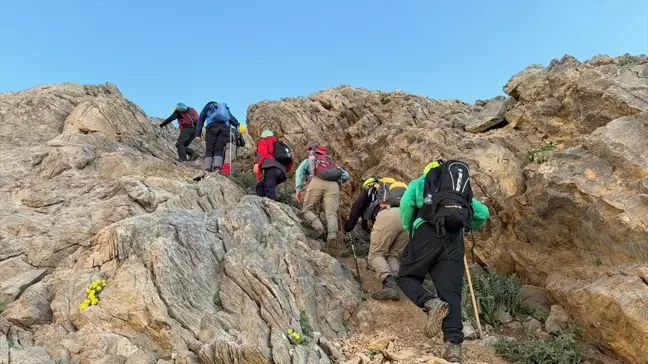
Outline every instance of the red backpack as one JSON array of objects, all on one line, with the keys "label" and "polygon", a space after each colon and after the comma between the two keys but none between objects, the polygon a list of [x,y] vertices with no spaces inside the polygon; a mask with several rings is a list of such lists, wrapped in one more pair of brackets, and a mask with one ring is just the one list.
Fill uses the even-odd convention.
[{"label": "red backpack", "polygon": [[313,159],[314,175],[319,178],[323,180],[330,181],[338,181],[343,174],[343,170],[337,165],[329,155],[325,154],[313,153]]},{"label": "red backpack", "polygon": [[199,118],[199,115],[195,109],[191,107],[189,107],[187,112],[183,113],[180,113],[180,116],[178,122],[181,127],[187,126],[188,127],[195,127],[197,122]]}]

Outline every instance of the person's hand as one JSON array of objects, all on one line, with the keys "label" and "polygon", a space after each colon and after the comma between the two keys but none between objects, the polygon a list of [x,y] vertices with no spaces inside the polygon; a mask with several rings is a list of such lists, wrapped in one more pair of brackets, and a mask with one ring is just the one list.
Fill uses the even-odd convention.
[{"label": "person's hand", "polygon": [[196,137],[195,140],[196,143],[201,143],[202,139],[201,137]]},{"label": "person's hand", "polygon": [[160,123],[159,126],[161,128],[165,126],[163,123]]},{"label": "person's hand", "polygon": [[298,202],[302,202],[304,194],[303,192],[299,191],[300,192],[296,192],[296,199]]},{"label": "person's hand", "polygon": [[258,164],[254,164],[253,168],[253,172],[256,174],[258,174],[259,167]]}]

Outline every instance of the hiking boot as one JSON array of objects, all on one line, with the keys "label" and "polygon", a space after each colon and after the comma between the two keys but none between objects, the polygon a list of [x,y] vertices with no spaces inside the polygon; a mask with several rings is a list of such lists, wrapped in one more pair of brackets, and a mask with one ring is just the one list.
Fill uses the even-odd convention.
[{"label": "hiking boot", "polygon": [[436,298],[427,301],[424,306],[424,309],[427,313],[428,318],[427,319],[424,330],[425,335],[429,338],[434,338],[440,331],[442,327],[442,323],[446,316],[449,314],[450,306],[448,303]]},{"label": "hiking boot", "polygon": [[400,291],[398,285],[394,276],[390,275],[385,278],[383,282],[383,286],[382,290],[374,293],[370,296],[375,300],[400,300]]},{"label": "hiking boot", "polygon": [[462,348],[461,344],[454,344],[450,342],[445,342],[445,351],[443,357],[446,361],[453,363],[462,363]]}]

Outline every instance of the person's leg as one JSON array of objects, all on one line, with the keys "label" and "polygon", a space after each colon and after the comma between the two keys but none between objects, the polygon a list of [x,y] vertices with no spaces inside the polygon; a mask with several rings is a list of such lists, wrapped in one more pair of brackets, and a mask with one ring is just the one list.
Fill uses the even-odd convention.
[{"label": "person's leg", "polygon": [[266,197],[265,190],[265,185],[263,177],[262,177],[261,181],[258,181],[256,187],[256,195],[260,197]]},{"label": "person's leg", "polygon": [[425,325],[424,331],[426,335],[431,338],[437,335],[441,327],[442,320],[445,318],[449,310],[449,305],[436,298],[435,294],[430,292],[423,288],[422,283],[428,273],[435,265],[439,255],[443,253],[443,245],[436,236],[436,230],[430,223],[423,223],[414,231],[414,236],[410,239],[401,259],[401,264],[397,280],[399,287],[410,300],[427,313],[428,318]]},{"label": "person's leg", "polygon": [[338,216],[340,192],[338,183],[330,181],[324,181],[324,186],[323,202],[325,214],[327,222],[327,242],[335,241],[337,238],[339,220]]},{"label": "person's leg", "polygon": [[218,125],[218,136],[215,145],[214,160],[215,170],[221,170],[223,163],[223,158],[225,146],[227,145],[229,138],[229,129],[223,124]]},{"label": "person's leg", "polygon": [[314,212],[325,191],[322,185],[323,181],[318,178],[313,178],[308,184],[304,195],[302,211],[304,219],[308,222],[310,226],[320,234],[324,233],[325,230],[318,216]]},{"label": "person's leg", "polygon": [[383,284],[382,290],[372,294],[372,298],[378,300],[399,300],[399,289],[396,280],[396,275],[392,274],[392,270],[386,259],[389,249],[392,244],[395,235],[391,223],[393,211],[387,210],[383,210],[377,214],[376,219],[371,232],[368,259],[369,264],[374,270]]},{"label": "person's leg", "polygon": [[204,161],[204,169],[209,172],[213,171],[213,158],[215,153],[216,141],[218,136],[217,127],[211,126],[206,129],[205,141],[206,143],[206,149]]},{"label": "person's leg", "polygon": [[188,137],[184,142],[185,152],[188,157],[188,160],[192,161],[196,159],[198,157],[197,153],[193,149],[189,147],[195,138],[195,128],[191,127],[186,127],[182,130],[188,132]]},{"label": "person's leg", "polygon": [[392,206],[391,211],[389,223],[389,227],[393,234],[392,244],[389,249],[386,255],[386,260],[390,267],[392,274],[397,275],[400,268],[400,262],[403,252],[407,245],[408,241],[408,233],[404,230],[400,214],[400,209]]},{"label": "person's leg", "polygon": [[277,167],[271,167],[264,170],[264,177],[265,193],[267,197],[273,200],[276,200],[276,187],[277,183],[278,173],[283,173]]},{"label": "person's leg", "polygon": [[444,250],[439,256],[436,264],[430,271],[430,275],[435,284],[439,298],[450,305],[450,312],[443,321],[442,328],[444,336],[444,341],[457,345],[463,343],[463,327],[461,319],[461,300],[463,284],[464,270],[464,247],[463,240],[459,232],[439,239]]},{"label": "person's leg", "polygon": [[[188,144],[187,141],[190,143],[193,138],[193,133],[185,127],[179,134],[178,138],[175,145],[176,145],[179,161],[187,161],[187,152],[186,148]],[[194,132],[195,134],[195,129]]]}]

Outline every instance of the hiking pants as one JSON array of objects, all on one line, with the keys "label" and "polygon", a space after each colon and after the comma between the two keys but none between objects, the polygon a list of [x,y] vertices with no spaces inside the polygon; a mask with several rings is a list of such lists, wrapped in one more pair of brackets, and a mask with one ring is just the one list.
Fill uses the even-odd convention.
[{"label": "hiking pants", "polygon": [[184,127],[180,132],[176,144],[178,155],[180,161],[187,161],[187,155],[191,156],[196,152],[189,147],[195,137],[195,128],[189,127]]},{"label": "hiking pants", "polygon": [[213,171],[215,166],[219,168],[223,165],[223,154],[225,146],[229,140],[229,129],[225,124],[219,123],[213,123],[206,129],[206,150],[204,162],[204,170]]},{"label": "hiking pants", "polygon": [[368,259],[369,264],[377,274],[381,282],[389,275],[397,276],[399,272],[401,256],[408,242],[408,233],[404,230],[398,207],[390,207],[379,212],[377,215],[371,231]]},{"label": "hiking pants", "polygon": [[436,297],[423,288],[422,283],[427,273],[429,273],[436,289],[439,298],[450,305],[450,311],[447,317],[443,320],[442,327],[445,341],[449,341],[455,344],[463,343],[463,325],[461,319],[461,304],[464,270],[464,245],[461,233],[449,233],[443,238],[437,237],[436,229],[430,223],[423,223],[415,231],[404,252],[399,273],[397,280],[400,288],[407,297],[418,306],[423,308],[426,301]]},{"label": "hiking pants", "polygon": [[257,196],[264,197],[274,200],[276,200],[276,186],[286,181],[286,176],[284,172],[279,168],[275,167],[270,167],[263,170],[263,176],[262,180],[257,183],[256,190]]},{"label": "hiking pants", "polygon": [[307,186],[304,197],[304,201],[302,211],[304,217],[313,228],[319,232],[323,232],[324,228],[318,217],[314,212],[319,203],[323,202],[324,211],[326,216],[328,233],[327,239],[336,238],[338,229],[338,215],[340,191],[338,183],[333,181],[326,181],[316,177],[313,177]]}]

